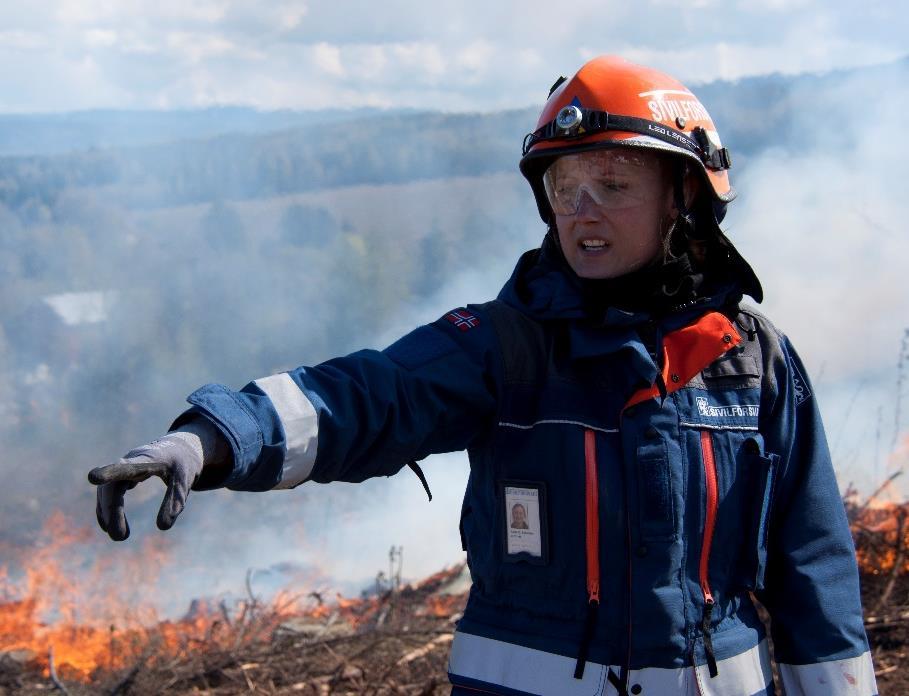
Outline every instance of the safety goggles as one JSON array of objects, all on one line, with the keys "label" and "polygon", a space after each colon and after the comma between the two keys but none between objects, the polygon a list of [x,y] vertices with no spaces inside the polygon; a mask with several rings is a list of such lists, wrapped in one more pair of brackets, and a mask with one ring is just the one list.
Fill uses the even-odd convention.
[{"label": "safety goggles", "polygon": [[544,187],[552,210],[558,215],[572,215],[577,213],[584,193],[600,208],[614,210],[636,207],[658,199],[662,192],[663,173],[656,155],[645,152],[636,152],[627,148],[590,151],[558,157],[547,169],[543,177]]}]

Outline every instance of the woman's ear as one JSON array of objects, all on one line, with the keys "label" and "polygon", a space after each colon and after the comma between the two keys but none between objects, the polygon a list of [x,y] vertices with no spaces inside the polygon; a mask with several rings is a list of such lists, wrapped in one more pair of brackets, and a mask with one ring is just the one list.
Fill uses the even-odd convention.
[{"label": "woman's ear", "polygon": [[673,174],[675,180],[670,188],[669,207],[669,215],[672,221],[678,218],[680,212],[676,203],[676,189],[678,178],[681,174],[682,180],[682,191],[685,209],[690,212],[695,201],[701,190],[702,182],[698,174],[686,162],[676,164],[682,170],[676,169]]},{"label": "woman's ear", "polygon": [[686,164],[683,185],[683,190],[685,205],[690,211],[697,196],[700,192],[702,183],[700,178]]}]

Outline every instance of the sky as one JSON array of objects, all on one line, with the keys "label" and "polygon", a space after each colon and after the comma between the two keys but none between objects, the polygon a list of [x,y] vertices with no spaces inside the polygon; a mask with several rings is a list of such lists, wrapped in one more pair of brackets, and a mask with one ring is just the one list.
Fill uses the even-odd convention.
[{"label": "sky", "polygon": [[0,15],[0,112],[38,112],[101,108],[169,108],[240,104],[266,109],[306,109],[361,106],[430,108],[451,111],[487,111],[539,103],[558,74],[571,74],[585,59],[601,53],[616,53],[663,70],[691,84],[774,72],[795,73],[886,62],[906,54],[909,5],[900,0],[836,1],[806,0],[694,0],[685,4],[663,0],[577,0],[564,4],[527,0],[435,2],[388,0],[379,4],[339,0],[193,0],[156,0],[37,0],[28,4],[3,0]]}]

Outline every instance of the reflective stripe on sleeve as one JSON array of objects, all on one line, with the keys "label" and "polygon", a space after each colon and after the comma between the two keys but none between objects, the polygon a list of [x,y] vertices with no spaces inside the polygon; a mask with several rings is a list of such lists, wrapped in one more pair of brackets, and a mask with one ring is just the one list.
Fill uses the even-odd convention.
[{"label": "reflective stripe on sleeve", "polygon": [[[558,694],[566,696],[590,696],[594,694],[616,694],[615,689],[606,680],[607,666],[591,662],[586,663],[584,679],[573,679],[575,659],[459,631],[455,635],[450,655],[449,674],[454,684],[459,684],[458,678],[464,678],[464,684],[499,686],[533,694]],[[647,668],[629,671],[628,687],[639,685],[641,694],[678,694],[686,696],[707,696],[711,694],[746,694],[751,695],[771,693],[772,675],[766,640],[758,645],[735,656],[718,661],[719,676],[710,679],[706,665],[698,666],[703,692],[699,691],[695,670],[690,667],[676,668]],[[617,674],[620,668],[613,665],[613,669]]]},{"label": "reflective stripe on sleeve", "polygon": [[318,441],[318,414],[306,395],[287,373],[280,373],[253,381],[269,398],[277,413],[284,431],[286,450],[280,482],[274,488],[290,488],[304,481],[311,473],[315,463]]},{"label": "reflective stripe on sleeve", "polygon": [[860,696],[876,696],[877,692],[876,680],[870,652],[867,651],[858,657],[803,665],[779,664],[780,674],[785,693],[790,696],[837,696],[841,695]]}]

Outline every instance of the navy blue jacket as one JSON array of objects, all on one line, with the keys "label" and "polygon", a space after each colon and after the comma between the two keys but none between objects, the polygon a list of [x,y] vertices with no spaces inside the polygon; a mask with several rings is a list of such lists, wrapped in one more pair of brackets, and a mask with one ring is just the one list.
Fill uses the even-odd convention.
[{"label": "navy blue jacket", "polygon": [[578,288],[543,249],[526,253],[496,302],[460,308],[415,330],[383,351],[369,350],[256,380],[238,391],[209,384],[188,397],[192,407],[177,423],[199,413],[216,424],[233,446],[234,468],[218,485],[239,490],[265,490],[313,481],[357,481],[398,472],[406,463],[436,453],[468,449],[471,469],[460,523],[474,583],[452,649],[449,675],[455,685],[504,694],[687,693],[748,694],[773,692],[767,643],[751,597],[756,597],[771,614],[775,657],[789,694],[877,693],[862,617],[855,555],[814,395],[793,345],[760,314],[735,304],[737,287],[716,287],[699,300],[660,318],[611,308],[595,322],[585,313]]}]

